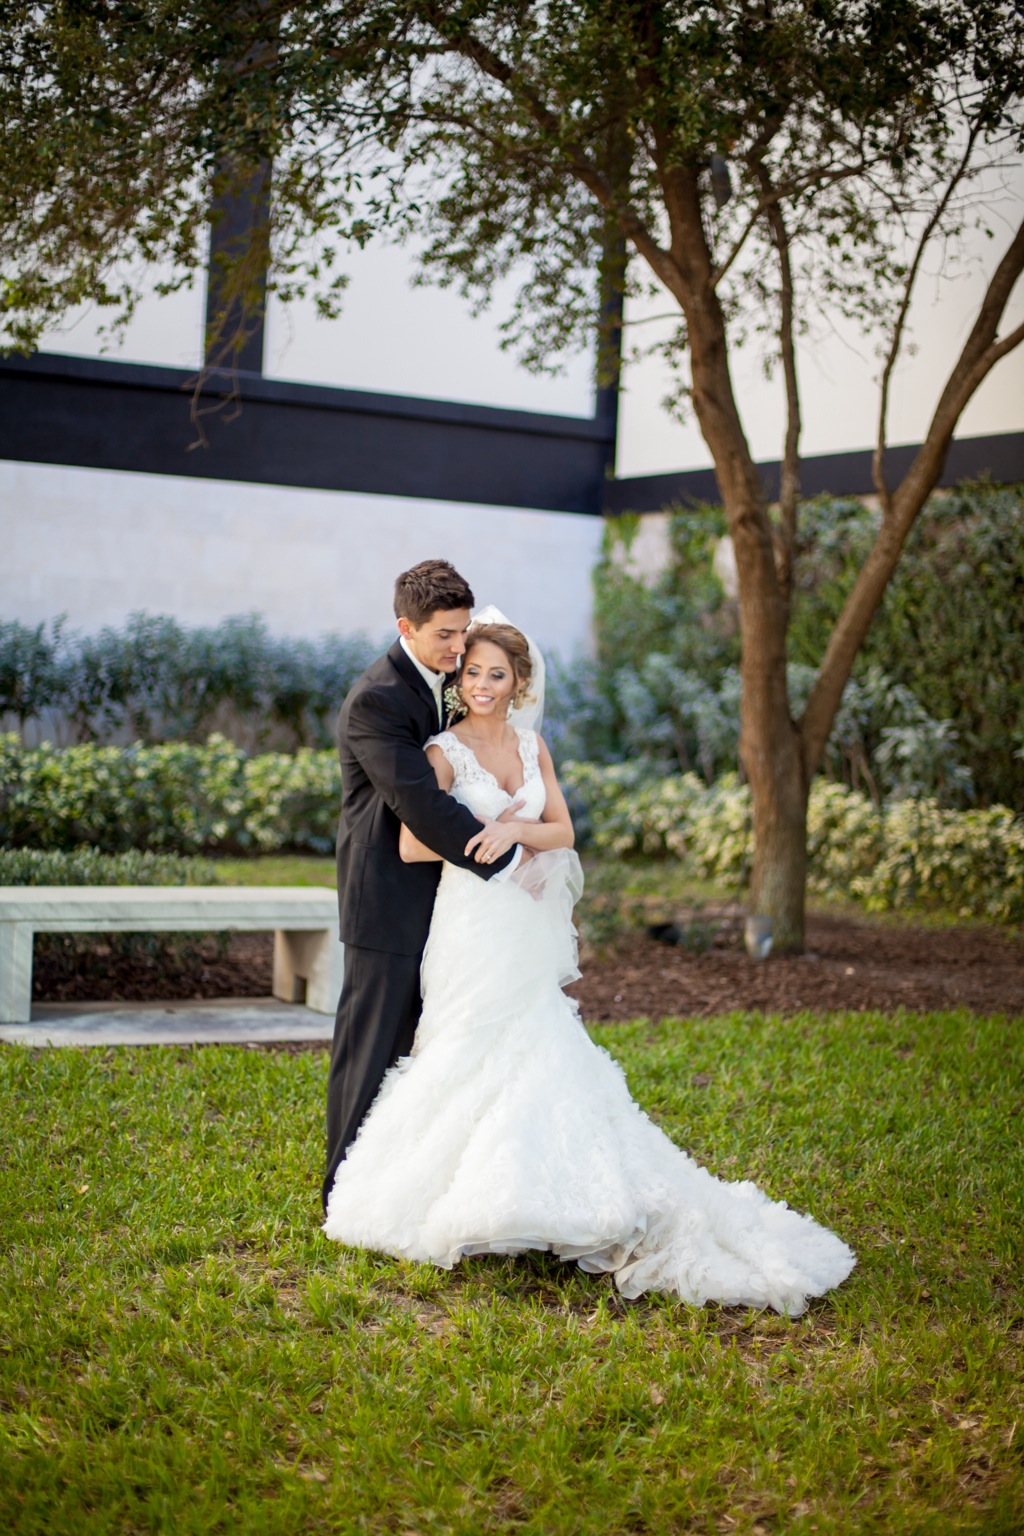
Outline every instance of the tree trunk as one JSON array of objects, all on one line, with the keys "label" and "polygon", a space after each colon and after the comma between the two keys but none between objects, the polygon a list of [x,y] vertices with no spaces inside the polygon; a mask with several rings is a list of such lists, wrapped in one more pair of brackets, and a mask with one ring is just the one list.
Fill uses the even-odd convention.
[{"label": "tree trunk", "polygon": [[739,592],[742,692],[740,754],[751,786],[755,845],[750,910],[773,919],[773,949],[789,952],[803,946],[806,863],[805,839],[807,790],[800,736],[790,716],[786,667],[787,593],[779,577],[764,491],[741,424],[731,379],[725,319],[712,285],[712,263],[700,214],[696,174],[677,168],[665,176],[666,203],[673,228],[672,256],[677,279],[674,290],[686,317],[690,353],[694,410],[711,453],[735,551]]},{"label": "tree trunk", "polygon": [[800,734],[790,715],[786,661],[785,594],[777,579],[774,563],[761,548],[740,553],[742,541],[764,543],[764,531],[758,524],[754,540],[751,518],[730,518],[740,587],[741,661],[742,685],[740,755],[752,792],[754,855],[749,903],[751,913],[773,918],[773,951],[794,952],[803,949],[806,876],[806,812],[809,787]]},{"label": "tree trunk", "polygon": [[749,898],[749,912],[772,918],[772,952],[800,952],[804,946],[808,788],[804,780],[798,738],[793,730],[788,741],[779,739],[769,750],[756,753],[756,773],[750,776],[753,815],[754,861]]}]

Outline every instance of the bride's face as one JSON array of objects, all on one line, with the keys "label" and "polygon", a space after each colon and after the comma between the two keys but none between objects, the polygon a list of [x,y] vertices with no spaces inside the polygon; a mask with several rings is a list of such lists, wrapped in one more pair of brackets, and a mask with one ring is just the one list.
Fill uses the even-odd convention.
[{"label": "bride's face", "polygon": [[502,718],[506,717],[515,689],[515,675],[509,658],[501,648],[491,642],[482,641],[469,645],[462,667],[460,678],[461,691],[469,714],[482,717],[497,715]]}]

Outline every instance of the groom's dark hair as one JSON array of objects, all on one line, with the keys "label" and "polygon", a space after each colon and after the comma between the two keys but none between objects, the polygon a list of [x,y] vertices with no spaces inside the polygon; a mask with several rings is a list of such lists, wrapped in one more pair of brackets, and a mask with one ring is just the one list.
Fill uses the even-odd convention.
[{"label": "groom's dark hair", "polygon": [[403,573],[396,579],[394,605],[396,618],[407,617],[416,629],[427,621],[435,611],[462,608],[472,608],[475,601],[472,591],[464,579],[449,562],[442,560],[426,560]]}]

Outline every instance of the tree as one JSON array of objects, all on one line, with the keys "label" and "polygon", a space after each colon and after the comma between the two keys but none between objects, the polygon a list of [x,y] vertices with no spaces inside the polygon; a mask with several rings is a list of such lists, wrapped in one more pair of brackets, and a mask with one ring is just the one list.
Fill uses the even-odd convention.
[{"label": "tree", "polygon": [[[564,347],[599,328],[607,370],[619,312],[607,298],[622,282],[655,284],[679,312],[675,351],[687,374],[682,387],[712,455],[737,558],[742,642],[742,758],[752,790],[755,842],[751,903],[775,919],[778,948],[802,946],[807,795],[852,666],[908,535],[937,481],[960,415],[985,375],[1024,335],[1024,325],[998,336],[1024,257],[1024,222],[997,258],[970,335],[939,392],[925,441],[899,485],[886,479],[886,411],[912,294],[928,251],[963,232],[982,178],[1022,145],[1016,120],[1024,60],[1024,17],[1012,0],[474,0],[367,0],[117,5],[82,3],[13,6],[0,97],[9,130],[0,160],[7,338],[29,347],[48,321],[86,294],[128,310],[132,288],[108,277],[118,257],[174,258],[186,282],[198,267],[201,228],[216,175],[233,165],[240,184],[273,162],[272,286],[287,297],[314,290],[328,313],[338,303],[337,245],[382,231],[425,235],[425,273],[482,303],[502,277],[526,269],[507,337],[529,366],[546,367]],[[884,339],[875,479],[885,515],[830,638],[803,714],[794,720],[787,691],[786,644],[800,498],[797,339],[820,308],[856,317]],[[780,364],[787,412],[778,509],[770,509],[747,443],[729,368],[732,349],[752,331]],[[239,262],[236,298],[251,299],[255,287]]]}]

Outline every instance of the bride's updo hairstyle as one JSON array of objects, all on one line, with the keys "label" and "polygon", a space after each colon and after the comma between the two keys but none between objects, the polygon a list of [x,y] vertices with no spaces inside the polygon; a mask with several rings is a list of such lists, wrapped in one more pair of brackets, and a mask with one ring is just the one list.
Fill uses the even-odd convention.
[{"label": "bride's updo hairstyle", "polygon": [[503,651],[508,659],[516,681],[516,687],[512,702],[514,707],[520,707],[530,700],[529,688],[533,671],[527,639],[519,630],[508,624],[484,624],[471,626],[467,635],[463,667],[468,661],[474,647],[481,642],[489,642]]}]

